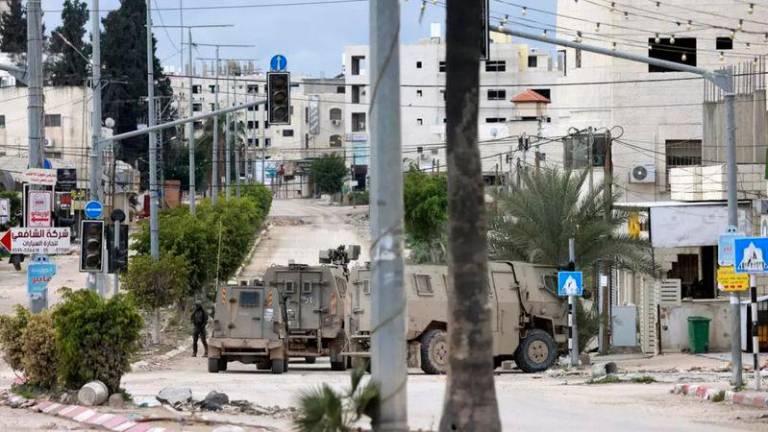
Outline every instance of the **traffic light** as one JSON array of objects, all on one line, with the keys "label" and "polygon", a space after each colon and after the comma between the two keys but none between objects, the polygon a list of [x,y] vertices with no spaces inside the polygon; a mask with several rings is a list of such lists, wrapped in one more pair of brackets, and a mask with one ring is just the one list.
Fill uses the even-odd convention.
[{"label": "traffic light", "polygon": [[268,109],[269,115],[268,120],[271,125],[290,125],[290,73],[286,72],[270,72],[267,76],[267,82],[268,88],[267,92],[268,98]]},{"label": "traffic light", "polygon": [[81,224],[81,245],[80,272],[99,272],[103,271],[104,226],[104,221],[94,220],[84,220]]},{"label": "traffic light", "polygon": [[116,272],[121,273],[127,271],[128,265],[128,240],[129,236],[127,224],[120,224],[120,236],[118,248],[115,251],[114,242],[115,224],[108,226],[106,239],[108,255],[108,273],[112,274]]}]

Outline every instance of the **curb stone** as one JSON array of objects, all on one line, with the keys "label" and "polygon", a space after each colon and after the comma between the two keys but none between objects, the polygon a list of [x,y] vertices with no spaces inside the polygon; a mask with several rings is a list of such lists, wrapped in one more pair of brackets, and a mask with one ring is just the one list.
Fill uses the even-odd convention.
[{"label": "curb stone", "polygon": [[710,400],[722,391],[724,391],[724,400],[735,404],[749,406],[759,408],[768,408],[768,393],[746,392],[737,392],[700,385],[686,384],[677,384],[672,391],[673,394],[678,394],[690,396],[694,396],[701,399]]}]

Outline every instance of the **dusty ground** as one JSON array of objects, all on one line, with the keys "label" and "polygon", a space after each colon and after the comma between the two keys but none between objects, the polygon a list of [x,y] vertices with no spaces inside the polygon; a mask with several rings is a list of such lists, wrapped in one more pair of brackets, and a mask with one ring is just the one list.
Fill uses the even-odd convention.
[{"label": "dusty ground", "polygon": [[78,423],[42,414],[24,412],[6,407],[0,407],[0,430],[5,431],[23,432],[26,431],[95,431],[99,429],[84,428]]}]

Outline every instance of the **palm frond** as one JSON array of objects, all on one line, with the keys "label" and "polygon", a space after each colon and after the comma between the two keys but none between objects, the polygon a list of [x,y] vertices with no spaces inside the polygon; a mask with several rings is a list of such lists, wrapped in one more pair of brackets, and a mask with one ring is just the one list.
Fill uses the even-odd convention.
[{"label": "palm frond", "polygon": [[342,400],[330,386],[324,384],[320,387],[312,388],[301,393],[298,400],[299,407],[297,416],[294,421],[299,432],[337,432],[346,430],[346,426],[343,419],[343,411]]}]

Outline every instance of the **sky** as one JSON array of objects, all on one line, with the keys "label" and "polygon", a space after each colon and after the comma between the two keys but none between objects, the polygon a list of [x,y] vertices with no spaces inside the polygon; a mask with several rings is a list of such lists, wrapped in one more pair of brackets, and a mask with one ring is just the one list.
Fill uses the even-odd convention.
[{"label": "sky", "polygon": [[[341,72],[341,60],[345,45],[368,44],[368,1],[356,1],[319,5],[306,4],[291,6],[285,4],[308,2],[304,0],[152,0],[153,25],[180,25],[180,8],[209,7],[214,5],[217,9],[183,10],[183,25],[232,24],[232,28],[193,29],[194,42],[205,43],[254,45],[249,48],[221,48],[221,58],[240,58],[255,59],[255,65],[267,71],[270,58],[275,54],[284,54],[288,60],[288,70],[300,75],[333,77]],[[428,0],[422,16],[421,9],[422,2],[417,0],[401,0],[401,42],[412,43],[429,36],[431,23],[438,22],[444,25],[445,17],[444,1],[439,1],[437,5]],[[174,67],[178,70],[181,58],[179,54],[181,33],[179,28],[155,28],[154,33],[158,43],[157,49],[158,57],[165,68]],[[491,0],[491,14],[499,17],[507,14],[511,17],[520,17],[521,5],[553,11],[557,0],[510,0],[505,2]],[[63,0],[41,0],[48,32],[61,23],[60,12]],[[529,10],[525,18],[554,25],[554,16]],[[101,17],[120,6],[119,0],[100,0]],[[198,47],[192,52],[195,58],[214,57],[213,47]],[[184,62],[188,61],[185,47]],[[88,0],[89,8],[94,0]],[[314,0],[320,2],[329,0]]]}]

